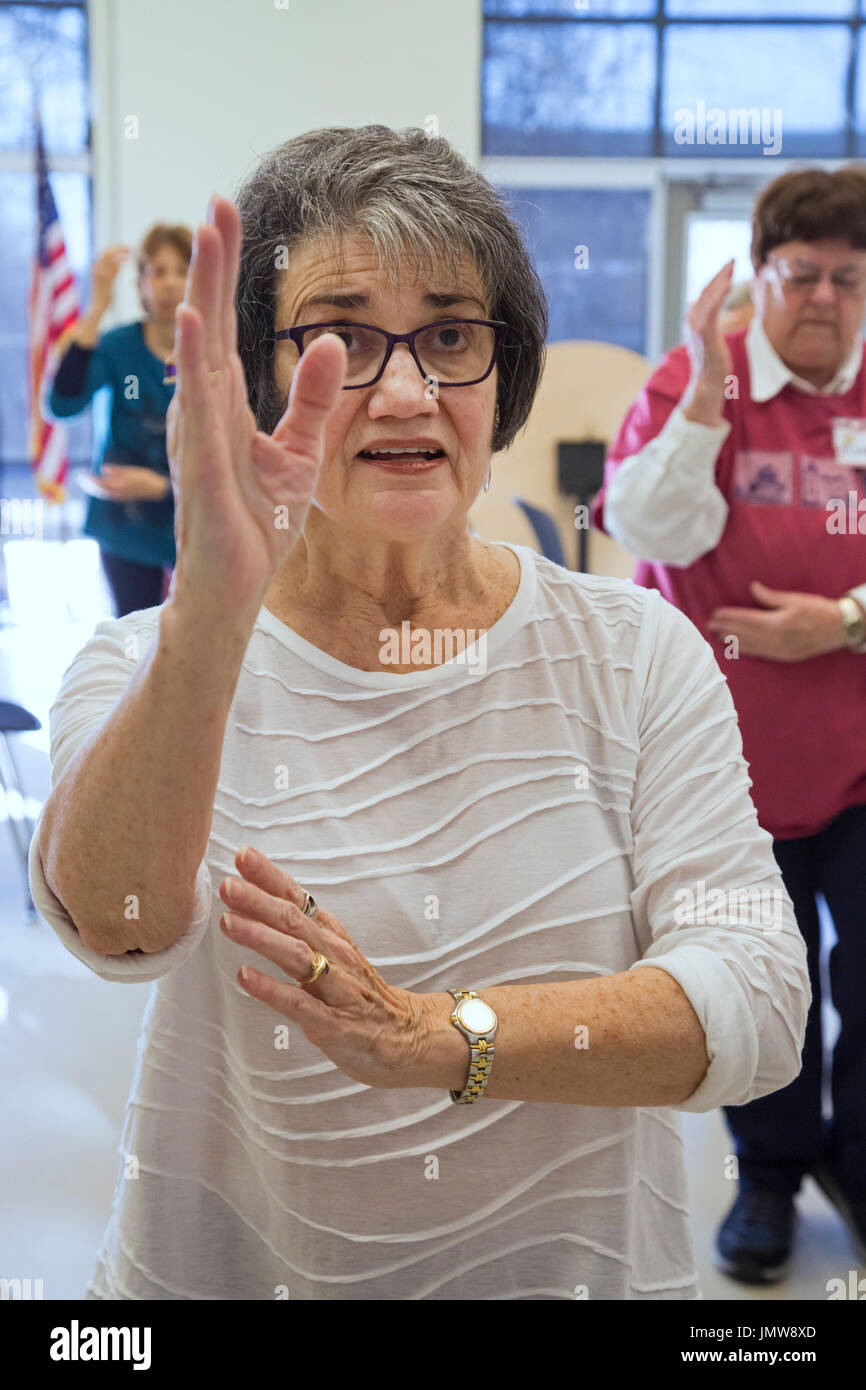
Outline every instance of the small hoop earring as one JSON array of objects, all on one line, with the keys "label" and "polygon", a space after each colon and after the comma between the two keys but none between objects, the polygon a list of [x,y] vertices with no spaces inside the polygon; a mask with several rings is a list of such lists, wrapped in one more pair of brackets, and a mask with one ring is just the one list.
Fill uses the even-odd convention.
[{"label": "small hoop earring", "polygon": [[483,485],[483,490],[485,493],[489,491],[491,480],[491,465],[489,464],[486,476]]}]

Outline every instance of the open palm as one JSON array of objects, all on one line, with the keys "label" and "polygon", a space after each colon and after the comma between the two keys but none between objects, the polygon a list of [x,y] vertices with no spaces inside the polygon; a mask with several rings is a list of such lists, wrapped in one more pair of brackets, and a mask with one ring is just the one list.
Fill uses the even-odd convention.
[{"label": "open palm", "polygon": [[199,224],[184,302],[178,306],[175,354],[177,385],[167,416],[167,447],[176,501],[177,563],[173,590],[220,608],[227,615],[257,610],[268,585],[288,555],[301,532],[322,465],[325,425],[342,387],[346,354],[342,342],[331,334],[318,339],[304,355],[294,374],[287,409],[271,436],[258,430],[249,404],[245,376],[237,348],[236,296],[242,235],[239,213],[229,199],[214,197],[211,223]]}]

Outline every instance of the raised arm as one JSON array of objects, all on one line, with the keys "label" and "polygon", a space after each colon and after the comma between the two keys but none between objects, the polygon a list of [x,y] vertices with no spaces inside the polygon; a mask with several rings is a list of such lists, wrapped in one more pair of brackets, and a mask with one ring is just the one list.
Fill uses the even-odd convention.
[{"label": "raised arm", "polygon": [[125,245],[116,245],[108,248],[94,265],[91,278],[91,297],[87,312],[76,321],[70,333],[52,383],[47,403],[52,414],[60,419],[77,414],[87,406],[97,390],[111,379],[110,365],[104,353],[99,351],[100,324],[111,303],[116,277],[130,249]]},{"label": "raised arm", "polygon": [[732,371],[731,355],[718,328],[719,311],[730,286],[733,262],[729,262],[708,284],[687,313],[684,323],[686,353],[673,354],[656,374],[628,416],[609,455],[603,502],[604,528],[635,555],[655,563],[687,566],[716,547],[727,523],[729,506],[715,482],[715,462],[731,428],[722,413],[726,383]]},{"label": "raised arm", "polygon": [[[179,382],[167,415],[167,443],[176,503],[177,561],[170,594],[160,614],[158,637],[109,715],[78,749],[50,794],[39,823],[39,848],[46,884],[66,909],[86,947],[107,955],[165,950],[178,940],[190,922],[197,873],[206,851],[225,729],[244,653],[265,592],[299,535],[321,467],[325,422],[341,388],[346,349],[328,334],[306,352],[294,376],[287,410],[271,437],[257,431],[238,354],[235,299],[241,239],[240,217],[228,199],[216,198],[213,224],[200,224],[184,304],[178,308],[175,353]],[[291,526],[277,527],[277,508],[287,508]],[[137,899],[137,916],[127,913],[130,894]]]}]

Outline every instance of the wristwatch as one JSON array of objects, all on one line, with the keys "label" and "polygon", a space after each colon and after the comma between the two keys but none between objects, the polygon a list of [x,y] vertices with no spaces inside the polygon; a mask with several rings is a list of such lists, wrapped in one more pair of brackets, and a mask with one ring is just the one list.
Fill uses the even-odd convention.
[{"label": "wristwatch", "polygon": [[847,594],[837,600],[841,610],[845,644],[851,648],[859,648],[866,640],[866,617],[857,601]]},{"label": "wristwatch", "polygon": [[472,1103],[483,1094],[491,1073],[494,1055],[493,1038],[498,1026],[498,1019],[494,1010],[473,991],[462,989],[448,991],[456,1001],[456,1006],[450,1017],[451,1022],[468,1040],[470,1047],[470,1064],[466,1083],[462,1091],[449,1090],[451,1101],[457,1104]]}]

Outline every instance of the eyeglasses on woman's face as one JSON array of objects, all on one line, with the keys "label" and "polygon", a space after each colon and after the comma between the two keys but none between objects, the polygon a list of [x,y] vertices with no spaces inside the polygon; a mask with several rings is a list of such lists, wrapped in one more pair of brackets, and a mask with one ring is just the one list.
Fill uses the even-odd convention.
[{"label": "eyeglasses on woman's face", "polygon": [[826,276],[835,292],[846,298],[863,294],[866,290],[866,269],[847,266],[827,271],[812,263],[798,259],[792,261],[779,257],[769,259],[766,263],[767,269],[786,294],[796,297],[811,295]]},{"label": "eyeglasses on woman's face", "polygon": [[292,340],[300,356],[315,339],[326,333],[334,333],[344,342],[347,352],[347,366],[343,390],[359,389],[375,384],[382,376],[396,344],[405,343],[425,381],[438,387],[467,386],[479,383],[487,378],[495,365],[507,326],[503,321],[453,318],[439,320],[404,334],[391,333],[374,325],[347,321],[335,321],[297,326],[275,333],[273,341]]}]

